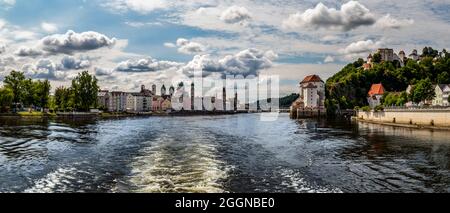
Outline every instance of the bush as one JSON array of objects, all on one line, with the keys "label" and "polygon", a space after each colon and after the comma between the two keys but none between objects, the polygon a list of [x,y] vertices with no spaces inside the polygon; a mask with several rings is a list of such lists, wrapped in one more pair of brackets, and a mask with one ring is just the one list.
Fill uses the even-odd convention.
[{"label": "bush", "polygon": [[365,106],[360,109],[365,112],[370,112],[371,110],[371,108],[369,106]]},{"label": "bush", "polygon": [[375,113],[376,112],[381,111],[384,111],[384,107],[381,105],[377,106],[374,108]]}]

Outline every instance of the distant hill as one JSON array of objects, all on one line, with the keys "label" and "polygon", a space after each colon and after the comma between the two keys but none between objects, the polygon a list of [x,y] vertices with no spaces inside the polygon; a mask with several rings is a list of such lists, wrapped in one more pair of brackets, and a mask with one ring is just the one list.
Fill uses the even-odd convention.
[{"label": "distant hill", "polygon": [[279,104],[280,108],[289,108],[292,104],[293,102],[299,98],[299,94],[291,93],[293,94],[277,99],[279,100]]},{"label": "distant hill", "polygon": [[353,63],[347,65],[339,72],[327,80],[326,85],[327,100],[326,101],[327,109],[333,110],[333,108],[339,107],[343,109],[352,109],[357,106],[361,107],[368,105],[367,100],[367,94],[372,84],[382,83],[388,92],[398,92],[405,91],[408,85],[414,85],[421,80],[428,79],[434,84],[446,84],[450,83],[450,54],[445,50],[439,52],[427,46],[423,51],[420,62],[410,59],[407,60],[404,67],[400,67],[399,63],[391,62],[387,62],[375,63],[371,69],[365,71],[362,66],[365,62],[362,58]]},{"label": "distant hill", "polygon": [[299,98],[299,94],[297,94],[293,93],[293,94],[280,98],[279,101],[280,108],[289,108],[292,104],[293,102]]}]

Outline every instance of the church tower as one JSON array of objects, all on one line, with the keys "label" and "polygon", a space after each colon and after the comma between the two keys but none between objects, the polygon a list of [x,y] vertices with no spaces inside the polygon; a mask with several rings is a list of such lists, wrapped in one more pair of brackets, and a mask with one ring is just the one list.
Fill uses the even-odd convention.
[{"label": "church tower", "polygon": [[156,95],[156,92],[157,88],[155,84],[153,84],[152,87],[152,91],[153,95]]},{"label": "church tower", "polygon": [[174,86],[171,86],[169,90],[169,95],[172,96],[174,95],[175,90]]},{"label": "church tower", "polygon": [[195,103],[195,86],[193,82],[191,85],[191,110],[195,110],[194,101]]},{"label": "church tower", "polygon": [[161,96],[165,96],[166,94],[166,88],[164,84],[161,89]]}]

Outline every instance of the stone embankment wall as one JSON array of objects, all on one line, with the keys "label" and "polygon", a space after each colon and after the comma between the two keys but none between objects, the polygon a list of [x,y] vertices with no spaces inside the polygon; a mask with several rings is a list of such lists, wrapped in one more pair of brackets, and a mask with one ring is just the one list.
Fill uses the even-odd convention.
[{"label": "stone embankment wall", "polygon": [[450,108],[445,109],[385,109],[384,111],[374,112],[375,111],[369,112],[359,111],[357,114],[358,119],[378,122],[385,123],[407,124],[410,125],[435,126],[440,127],[450,127]]}]

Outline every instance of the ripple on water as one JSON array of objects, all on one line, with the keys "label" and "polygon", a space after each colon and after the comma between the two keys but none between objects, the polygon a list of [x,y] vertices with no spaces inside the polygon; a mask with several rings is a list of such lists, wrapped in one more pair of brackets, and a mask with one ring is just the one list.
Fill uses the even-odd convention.
[{"label": "ripple on water", "polygon": [[44,177],[35,181],[33,186],[23,191],[26,193],[48,193],[61,192],[65,192],[69,191],[71,183],[76,182],[77,178],[75,175],[77,170],[74,168],[58,168],[58,169],[48,174]]},{"label": "ripple on water", "polygon": [[310,183],[303,178],[300,172],[297,172],[291,169],[282,169],[281,168],[280,173],[284,180],[282,181],[281,185],[285,187],[293,189],[296,193],[344,193],[338,188],[329,188],[321,186],[316,186]]},{"label": "ripple on water", "polygon": [[201,193],[216,193],[225,192],[222,186],[221,182],[227,178],[228,169],[224,168],[224,163],[215,158],[217,150],[213,144],[203,144],[200,140],[187,142],[176,140],[168,136],[157,139],[150,147],[143,150],[139,158],[137,156],[132,164],[132,175],[129,180],[134,187],[136,192],[165,192],[169,193],[176,192]]}]

